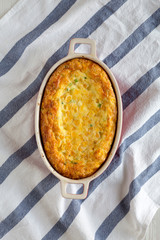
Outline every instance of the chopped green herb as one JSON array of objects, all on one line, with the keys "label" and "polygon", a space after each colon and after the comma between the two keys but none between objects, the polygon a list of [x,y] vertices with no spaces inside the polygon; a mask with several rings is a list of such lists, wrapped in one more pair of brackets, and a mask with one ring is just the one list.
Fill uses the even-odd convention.
[{"label": "chopped green herb", "polygon": [[75,81],[76,84],[78,81],[78,79],[73,80]]},{"label": "chopped green herb", "polygon": [[72,164],[77,164],[77,162],[71,161]]},{"label": "chopped green herb", "polygon": [[67,88],[67,91],[69,91],[69,88]]},{"label": "chopped green herb", "polygon": [[87,79],[87,77],[84,77],[84,79]]},{"label": "chopped green herb", "polygon": [[63,101],[62,104],[64,104]]},{"label": "chopped green herb", "polygon": [[72,99],[71,98],[70,103],[75,103],[75,101],[76,100]]},{"label": "chopped green herb", "polygon": [[98,106],[100,108],[102,104],[99,103]]},{"label": "chopped green herb", "polygon": [[69,86],[72,86],[72,83],[70,83]]},{"label": "chopped green herb", "polygon": [[93,127],[92,123],[91,125],[90,123],[90,127]]}]

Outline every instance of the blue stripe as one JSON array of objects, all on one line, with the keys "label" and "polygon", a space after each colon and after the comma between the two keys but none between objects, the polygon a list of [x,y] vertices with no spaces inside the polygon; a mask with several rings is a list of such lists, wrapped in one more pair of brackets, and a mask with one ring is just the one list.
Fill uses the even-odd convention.
[{"label": "blue stripe", "polygon": [[120,61],[125,55],[138,44],[150,33],[160,24],[160,8],[152,14],[150,18],[149,18],[134,31],[124,42],[109,55],[104,59],[104,61],[109,68],[113,67],[116,63]]},{"label": "blue stripe", "polygon": [[34,41],[46,30],[53,24],[59,20],[72,6],[76,1],[77,0],[73,0],[65,1],[67,0],[62,0],[50,14],[34,29],[22,38],[16,43],[2,60],[0,63],[0,77],[7,73],[16,63],[22,55],[26,48]]},{"label": "blue stripe", "polygon": [[0,223],[0,238],[1,238],[5,235],[17,224],[22,220],[25,216],[45,194],[59,182],[59,180],[51,174],[50,174],[38,184],[24,199],[12,213],[4,220]]},{"label": "blue stripe", "polygon": [[[123,94],[122,99],[123,105],[123,109],[124,109],[130,104],[141,94],[160,76],[160,64],[159,62],[156,66],[151,69],[145,74],[131,87]],[[23,160],[25,159],[26,149],[28,149],[28,156],[27,154],[28,158],[37,148],[35,141],[35,137],[33,135],[32,138],[21,148],[6,160],[0,171],[0,182],[2,183],[8,176],[10,172],[14,170],[21,162],[20,157],[19,159],[19,154],[25,157],[22,157],[22,161]]]},{"label": "blue stripe", "polygon": [[6,179],[11,172],[12,171],[25,159],[31,155],[37,148],[36,140],[35,139],[35,135],[33,135],[24,145],[10,156],[4,163],[1,167],[0,170],[0,185]]},{"label": "blue stripe", "polygon": [[111,213],[103,222],[98,229],[95,234],[95,240],[103,240],[107,239],[107,238],[116,226],[126,215],[129,212],[130,208],[130,203],[133,198],[139,193],[143,185],[160,170],[160,156],[148,167],[136,178],[131,182],[128,193],[123,199]]},{"label": "blue stripe", "polygon": [[[88,196],[92,195],[91,194],[98,186],[103,181],[110,175],[112,174],[114,170],[118,168],[122,162],[123,154],[128,147],[135,142],[141,138],[150,130],[160,121],[160,110],[154,114],[144,125],[133,134],[126,139],[124,141],[122,144],[119,148],[114,158],[109,166],[106,171],[93,181],[91,183],[89,189]],[[54,240],[56,240],[60,238],[65,232],[69,227],[76,217],[80,211],[81,205],[85,200],[86,199],[82,200],[72,200],[72,201],[68,208],[64,213],[62,217],[59,220],[48,233],[44,236],[43,240],[51,240],[54,235]],[[82,189],[78,190],[81,191],[81,190]]]},{"label": "blue stripe", "polygon": [[125,109],[127,107],[139,96],[157,79],[160,75],[160,61],[156,66],[151,69],[145,74],[133,85],[123,94],[122,99],[123,105],[123,109]]},{"label": "blue stripe", "polygon": [[63,46],[59,49],[50,57],[37,77],[33,83],[32,83],[23,91],[11,101],[7,104],[7,106],[0,111],[0,127],[1,127],[5,124],[15,115],[17,111],[25,105],[38,91],[40,87],[42,81],[46,74],[49,70],[57,61],[66,56],[68,52],[69,44],[71,38],[82,37],[86,38],[93,32],[109,17],[128,0],[112,0],[100,9],[85,25],[74,34],[72,35],[70,39],[65,42]]},{"label": "blue stripe", "polygon": [[[2,237],[6,234],[17,224],[22,220],[25,216],[50,189],[57,184],[59,180],[50,174],[38,184],[8,217],[4,219],[0,225],[0,237]],[[98,178],[91,182],[89,190],[88,196],[97,188],[100,183],[104,180],[121,164],[124,151],[132,144],[139,139],[144,135],[160,121],[160,110],[152,116],[142,127],[129,137],[125,140],[118,150],[112,162],[104,173],[98,177]],[[48,240],[52,238],[54,234],[56,240],[67,230],[67,229],[73,221],[76,216],[79,212],[81,203],[86,200],[72,200],[72,201],[68,208],[60,219],[44,238]]]}]

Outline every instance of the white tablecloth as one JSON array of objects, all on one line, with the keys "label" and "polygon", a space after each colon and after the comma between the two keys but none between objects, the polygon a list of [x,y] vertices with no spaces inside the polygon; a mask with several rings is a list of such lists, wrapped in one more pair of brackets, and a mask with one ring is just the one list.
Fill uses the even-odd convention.
[{"label": "white tablecloth", "polygon": [[[160,2],[156,0],[113,0],[109,1],[105,0],[83,0],[79,1],[73,0],[46,0],[20,0],[0,21],[0,149],[0,159],[1,163],[0,176],[0,237],[6,240],[18,239],[37,240],[41,239],[46,240],[54,239],[69,240],[100,240],[104,239],[113,240],[142,240],[145,234],[146,229],[160,205],[160,144],[159,140],[160,132],[160,38]],[[76,37],[89,38],[96,40],[98,58],[106,63],[115,75],[121,91],[124,112],[123,117],[123,130],[120,145],[112,162],[106,171],[89,185],[88,197],[84,200],[74,200],[66,199],[61,196],[59,180],[50,173],[40,158],[35,139],[34,130],[34,115],[37,93],[44,77],[52,65],[68,54],[69,40]],[[71,191],[78,191],[79,186],[73,186]],[[77,47],[77,51],[84,51],[84,46]]]}]

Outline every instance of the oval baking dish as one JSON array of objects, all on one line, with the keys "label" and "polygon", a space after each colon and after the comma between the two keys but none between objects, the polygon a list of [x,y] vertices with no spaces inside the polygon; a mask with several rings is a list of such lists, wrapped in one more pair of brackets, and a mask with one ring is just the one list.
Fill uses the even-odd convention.
[{"label": "oval baking dish", "polygon": [[[122,108],[122,104],[120,92],[116,81],[112,73],[108,67],[96,57],[96,49],[95,42],[90,39],[77,38],[71,40],[69,48],[69,52],[67,56],[56,63],[49,71],[46,75],[41,85],[38,95],[36,104],[35,117],[35,131],[36,139],[39,151],[44,162],[48,169],[60,180],[62,196],[66,198],[78,199],[82,199],[86,198],[88,192],[89,184],[90,182],[101,174],[107,168],[114,156],[118,146],[120,138],[122,125],[122,115],[123,111]],[[116,122],[116,127],[114,137],[111,148],[105,160],[100,166],[97,171],[87,177],[76,179],[70,178],[63,175],[57,170],[51,164],[47,157],[47,153],[44,148],[42,137],[41,133],[42,125],[40,126],[41,105],[43,106],[44,96],[45,89],[50,78],[53,73],[55,74],[60,67],[66,65],[67,67],[67,63],[76,61],[76,59],[85,59],[83,60],[78,60],[81,62],[85,62],[87,65],[87,62],[92,62],[94,66],[95,64],[105,71],[104,72],[108,76],[112,86],[116,100],[117,117]],[[73,194],[67,192],[67,184],[83,184],[83,194]],[[90,45],[90,54],[85,54],[75,53],[75,44],[85,44]],[[101,104],[97,103],[100,108],[101,108]],[[76,78],[74,81],[79,82]],[[89,125],[92,126],[92,124]],[[47,127],[49,126],[44,126]]]}]

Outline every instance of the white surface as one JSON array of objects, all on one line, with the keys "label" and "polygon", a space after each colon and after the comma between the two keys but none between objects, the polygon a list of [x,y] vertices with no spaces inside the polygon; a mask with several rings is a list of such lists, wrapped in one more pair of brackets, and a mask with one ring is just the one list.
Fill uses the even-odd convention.
[{"label": "white surface", "polygon": [[[159,210],[154,217],[146,233],[146,238],[145,236],[144,240],[159,240],[160,238],[160,226],[159,228],[160,222],[160,210]],[[18,1],[16,0],[0,0],[0,17],[2,17],[14,4]]]},{"label": "white surface", "polygon": [[14,6],[17,1],[18,3],[18,0],[0,0],[0,17],[2,17],[6,12],[12,8],[12,6]]},{"label": "white surface", "polygon": [[159,228],[160,222],[160,210],[158,210],[151,223],[149,227],[148,228],[147,233],[146,231],[146,236],[144,240],[159,240],[160,238],[160,226]]}]

